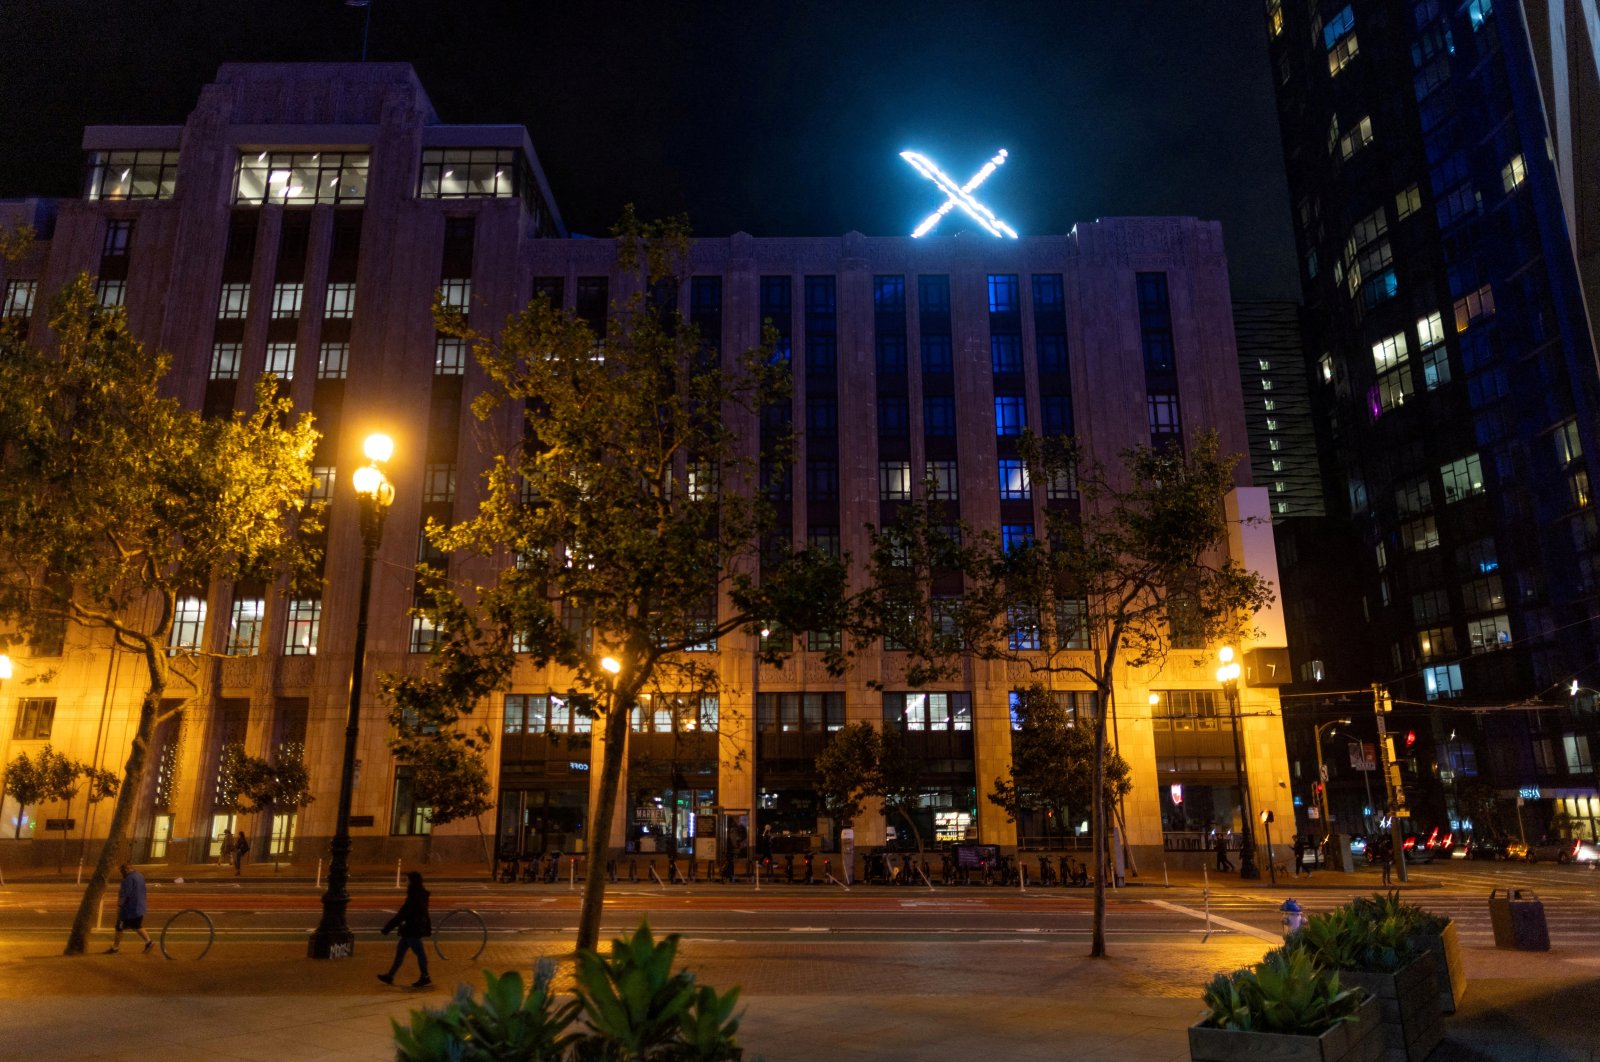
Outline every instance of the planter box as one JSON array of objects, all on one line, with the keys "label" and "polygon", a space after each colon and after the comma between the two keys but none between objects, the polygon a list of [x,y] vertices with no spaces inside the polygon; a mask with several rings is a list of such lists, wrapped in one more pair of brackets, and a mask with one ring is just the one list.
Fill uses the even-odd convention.
[{"label": "planter box", "polygon": [[1441,1042],[1443,1030],[1437,967],[1432,953],[1426,953],[1394,974],[1339,970],[1341,986],[1363,988],[1376,997],[1380,1007],[1383,1050],[1379,1057],[1385,1062],[1421,1062]]},{"label": "planter box", "polygon": [[1429,946],[1435,960],[1442,1014],[1454,1014],[1458,1008],[1466,990],[1467,981],[1456,922],[1452,918],[1445,926],[1438,937],[1429,939]]},{"label": "planter box", "polygon": [[1199,1024],[1189,1027],[1190,1058],[1194,1062],[1377,1062],[1383,1049],[1380,1004],[1370,996],[1360,1007],[1356,1022],[1341,1023],[1320,1036],[1307,1036],[1213,1028]]}]

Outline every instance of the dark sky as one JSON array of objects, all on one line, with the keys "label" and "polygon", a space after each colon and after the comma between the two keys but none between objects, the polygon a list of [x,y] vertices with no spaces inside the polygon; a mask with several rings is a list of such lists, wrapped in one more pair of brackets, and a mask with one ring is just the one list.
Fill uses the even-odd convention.
[{"label": "dark sky", "polygon": [[[602,233],[629,200],[647,215],[686,211],[700,234],[813,235],[906,233],[943,198],[897,156],[905,148],[923,151],[960,183],[1003,146],[1011,158],[977,195],[1022,234],[1065,232],[1076,221],[1116,215],[1177,214],[1222,220],[1238,296],[1296,296],[1295,263],[1261,10],[1255,0],[1058,0],[1042,3],[755,2],[547,3],[540,0],[373,0],[369,59],[411,61],[445,122],[517,122],[528,127],[566,221],[575,232]],[[84,124],[180,123],[222,61],[355,59],[359,54],[363,12],[333,0],[5,0],[0,61],[0,197],[78,194]]]}]

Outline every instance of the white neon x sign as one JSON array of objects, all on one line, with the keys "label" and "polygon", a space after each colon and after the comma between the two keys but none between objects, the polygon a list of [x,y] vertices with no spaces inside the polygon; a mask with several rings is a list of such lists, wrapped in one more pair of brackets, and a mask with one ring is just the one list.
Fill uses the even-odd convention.
[{"label": "white neon x sign", "polygon": [[907,151],[899,153],[920,175],[937,185],[947,196],[946,201],[911,233],[913,238],[921,237],[934,228],[940,220],[954,208],[959,207],[986,231],[997,237],[1019,238],[1016,231],[996,217],[994,213],[970,194],[987,180],[1007,160],[1008,152],[1003,149],[991,159],[963,186],[958,186],[927,157],[917,152]]}]

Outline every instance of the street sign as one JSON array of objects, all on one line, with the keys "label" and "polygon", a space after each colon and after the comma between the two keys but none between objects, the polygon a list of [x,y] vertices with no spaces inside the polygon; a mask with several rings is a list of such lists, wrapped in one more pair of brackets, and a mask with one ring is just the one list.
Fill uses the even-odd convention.
[{"label": "street sign", "polygon": [[1359,742],[1350,742],[1348,749],[1352,769],[1362,771],[1375,771],[1377,767],[1377,757],[1376,746],[1371,743]]},{"label": "street sign", "polygon": [[1313,805],[1307,809],[1309,819],[1314,820],[1320,820],[1320,810],[1317,806]]},{"label": "street sign", "polygon": [[1325,783],[1329,780],[1329,772],[1326,764],[1320,764],[1319,766],[1320,776],[1321,780]]}]

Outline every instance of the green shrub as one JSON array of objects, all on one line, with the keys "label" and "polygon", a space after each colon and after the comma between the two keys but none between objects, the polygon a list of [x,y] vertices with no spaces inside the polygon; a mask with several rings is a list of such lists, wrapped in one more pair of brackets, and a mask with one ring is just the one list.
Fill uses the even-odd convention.
[{"label": "green shrub", "polygon": [[393,1022],[398,1062],[487,1062],[511,1058],[533,1062],[560,1062],[577,1037],[569,1031],[580,1009],[577,1000],[555,1007],[550,987],[555,966],[548,960],[539,961],[532,986],[525,995],[521,975],[513,972],[500,976],[485,970],[486,987],[480,1001],[467,985],[458,986],[455,996],[444,1008],[413,1011],[409,1029]]},{"label": "green shrub", "polygon": [[1203,992],[1203,1000],[1207,1008],[1206,1023],[1219,1028],[1317,1036],[1340,1023],[1354,1021],[1365,996],[1361,991],[1342,989],[1336,972],[1317,968],[1306,950],[1279,948],[1267,954],[1257,966],[1216,976]]},{"label": "green shrub", "polygon": [[1310,918],[1285,944],[1290,950],[1305,950],[1317,965],[1325,969],[1393,972],[1407,965],[1428,949],[1428,939],[1441,933],[1446,921],[1415,905],[1400,901],[1397,891],[1354,900],[1342,908]]},{"label": "green shrub", "polygon": [[587,950],[579,953],[575,999],[557,1006],[551,988],[554,965],[542,959],[526,996],[521,977],[514,972],[499,976],[485,970],[486,986],[481,1000],[464,984],[446,1007],[412,1012],[409,1029],[393,1022],[398,1062],[498,1062],[502,1060],[554,1062],[738,1062],[743,1056],[734,1039],[741,1020],[734,1013],[740,989],[721,994],[696,982],[693,973],[672,970],[679,939],[675,934],[656,943],[645,923],[630,940],[615,940],[609,958]]}]

